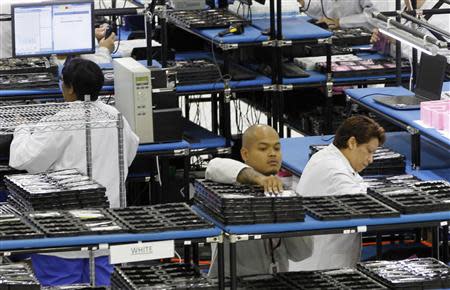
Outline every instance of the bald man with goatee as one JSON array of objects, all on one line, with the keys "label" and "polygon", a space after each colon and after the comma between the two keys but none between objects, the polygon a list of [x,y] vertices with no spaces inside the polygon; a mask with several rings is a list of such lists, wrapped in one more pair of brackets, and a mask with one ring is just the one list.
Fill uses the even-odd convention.
[{"label": "bald man with goatee", "polygon": [[[277,175],[281,167],[281,146],[278,134],[272,127],[265,125],[253,125],[244,132],[242,140],[241,156],[245,163],[231,159],[221,158],[216,158],[210,161],[206,170],[206,179],[218,182],[230,184],[236,183],[262,186],[268,193],[277,194],[283,192],[283,183]],[[237,243],[237,272],[238,276],[261,274],[266,274],[274,272],[288,272],[289,260],[300,261],[310,256],[312,251],[312,242],[310,237],[296,237],[292,238],[270,239],[247,241]],[[212,253],[212,262],[209,276],[217,277],[217,249],[213,246]],[[225,244],[225,276],[229,276],[228,244]]]}]

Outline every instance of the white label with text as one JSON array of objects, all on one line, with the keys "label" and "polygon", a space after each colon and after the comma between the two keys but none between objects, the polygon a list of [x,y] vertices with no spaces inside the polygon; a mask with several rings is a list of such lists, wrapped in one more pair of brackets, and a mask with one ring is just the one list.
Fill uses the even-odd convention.
[{"label": "white label with text", "polygon": [[124,245],[110,246],[110,263],[113,264],[141,261],[151,260],[165,258],[170,258],[174,256],[174,243],[173,239],[168,241],[164,241],[152,242],[129,244]]}]

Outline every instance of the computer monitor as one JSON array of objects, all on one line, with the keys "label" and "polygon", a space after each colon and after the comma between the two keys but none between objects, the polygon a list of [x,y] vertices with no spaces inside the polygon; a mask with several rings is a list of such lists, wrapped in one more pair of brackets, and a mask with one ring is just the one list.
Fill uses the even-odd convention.
[{"label": "computer monitor", "polygon": [[48,56],[53,54],[64,55],[91,53],[95,52],[95,48],[94,15],[93,17],[94,4],[92,0],[85,0],[59,1],[51,2],[29,3],[11,5],[12,25],[12,45],[14,57],[39,56]]}]

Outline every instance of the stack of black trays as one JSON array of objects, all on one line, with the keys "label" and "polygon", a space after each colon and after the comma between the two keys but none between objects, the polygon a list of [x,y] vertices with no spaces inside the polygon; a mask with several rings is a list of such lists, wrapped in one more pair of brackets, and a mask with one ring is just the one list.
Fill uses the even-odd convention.
[{"label": "stack of black trays", "polygon": [[0,265],[0,290],[38,290],[42,288],[28,265],[19,263],[14,264],[10,264]]},{"label": "stack of black trays", "polygon": [[207,59],[196,59],[194,60],[182,60],[178,61],[170,62],[168,64],[170,71],[176,72],[177,76],[177,86],[188,85],[202,84],[215,83],[221,81],[221,77],[219,71],[220,68],[214,63]]},{"label": "stack of black trays", "polygon": [[[405,156],[391,150],[387,148],[379,147],[376,151],[373,156],[373,162],[365,169],[359,175],[384,175],[401,174],[405,172]],[[317,152],[329,145],[310,145],[310,157]]]},{"label": "stack of black trays", "polygon": [[444,289],[450,287],[450,270],[447,265],[433,258],[419,258],[415,259],[398,261],[371,261],[357,264],[358,269],[371,277],[387,286],[391,289],[406,289],[410,290],[421,289]]},{"label": "stack of black trays", "polygon": [[225,225],[238,224],[282,223],[287,222],[299,222],[304,221],[304,214],[302,198],[292,191],[285,191],[283,195],[273,196],[266,196],[263,189],[259,187],[244,185],[236,185],[222,184],[206,180],[196,180],[195,185],[195,196],[194,201],[201,209]]},{"label": "stack of black trays", "polygon": [[87,176],[74,169],[63,170],[36,174],[21,174],[5,176],[5,183],[9,191],[8,202],[22,212],[31,211],[61,209],[104,208],[109,207],[109,203],[105,194],[106,188],[91,179]]},{"label": "stack of black trays", "polygon": [[204,28],[224,28],[228,27],[233,24],[239,24],[248,25],[252,22],[226,9],[210,9],[208,10],[175,10],[167,12],[168,20],[182,27],[199,29]]},{"label": "stack of black trays", "polygon": [[127,226],[131,232],[154,232],[186,230],[203,229],[212,227],[212,224],[196,214],[184,203],[171,203],[169,204],[163,204],[145,207],[132,207],[124,208],[108,209],[109,213],[116,218],[121,221],[121,223]]},{"label": "stack of black trays", "polygon": [[400,184],[381,186],[374,188],[369,187],[368,192],[371,195],[384,203],[393,207],[402,213],[407,214],[422,213],[442,211],[446,211],[450,210],[450,187],[447,181],[427,181],[405,184]]},{"label": "stack of black trays", "polygon": [[319,220],[338,220],[354,218],[369,218],[392,217],[396,217],[400,215],[400,213],[394,209],[389,207],[370,196],[366,194],[351,194],[347,195],[319,196],[304,197],[303,202],[305,209],[309,215]]},{"label": "stack of black trays", "polygon": [[105,209],[94,209],[90,210],[53,211],[30,212],[26,213],[26,217],[45,233],[45,235],[50,237],[61,236],[92,235],[97,234],[102,234],[121,233],[128,232],[128,228],[115,218],[108,213]]},{"label": "stack of black trays", "polygon": [[44,237],[44,234],[34,226],[28,222],[25,218],[21,216],[14,210],[8,205],[2,204],[0,208],[0,240],[8,240],[29,239],[40,238]]},{"label": "stack of black trays", "polygon": [[207,290],[218,289],[216,284],[214,284],[201,274],[198,268],[189,264],[179,264],[170,263],[166,264],[153,265],[143,264],[138,264],[122,266],[116,266],[111,278],[111,288],[114,290],[128,290],[151,289],[198,289]]},{"label": "stack of black trays", "polygon": [[58,84],[58,79],[57,75],[58,69],[57,64],[44,57],[30,57],[28,58],[14,58],[0,59],[0,89],[15,89],[20,88],[43,87],[56,87]]},{"label": "stack of black trays", "polygon": [[239,282],[238,286],[244,289],[256,289],[260,290],[271,289],[309,289],[332,290],[345,290],[356,289],[361,290],[368,289],[374,290],[389,289],[380,283],[360,272],[354,269],[337,269],[339,270],[317,271],[293,272],[278,273],[271,275],[266,275],[246,276],[239,278]]}]

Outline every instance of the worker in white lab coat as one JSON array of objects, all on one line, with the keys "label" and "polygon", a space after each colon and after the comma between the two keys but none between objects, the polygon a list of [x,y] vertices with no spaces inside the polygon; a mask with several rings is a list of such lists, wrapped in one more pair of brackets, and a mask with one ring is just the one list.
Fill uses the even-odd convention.
[{"label": "worker in white lab coat", "polygon": [[[102,26],[95,29],[95,36],[98,45],[94,54],[84,54],[82,57],[97,63],[97,64],[104,63],[111,63],[112,59],[111,54],[114,49],[114,43],[116,36],[114,32],[106,39],[104,38],[106,30],[106,26]],[[12,57],[12,40],[11,21],[0,21],[0,58],[8,58]],[[11,9],[11,4],[42,2],[42,0],[0,0],[0,19],[10,17]],[[66,35],[70,35],[69,31]]]},{"label": "worker in white lab coat", "polygon": [[[301,196],[316,196],[366,193],[367,188],[358,172],[360,172],[373,162],[373,154],[379,146],[383,144],[385,140],[384,129],[371,119],[364,116],[356,116],[346,119],[336,131],[334,142],[311,157],[302,174],[296,190]],[[313,236],[314,240],[313,253],[310,257],[293,266],[294,270],[320,270],[347,267],[354,267],[360,258],[361,248],[361,234],[333,234],[331,235],[321,235]]]},{"label": "worker in white lab coat", "polygon": [[[26,125],[21,125],[22,129],[16,130],[10,149],[10,166],[17,169],[26,170],[31,173],[74,168],[83,173],[87,173],[85,130],[55,131],[51,132],[27,131]],[[106,193],[111,207],[119,207],[120,203],[119,194],[119,184],[118,135],[117,128],[96,128],[91,130],[92,158],[92,172],[94,180],[106,187]],[[104,81],[103,75],[100,68],[93,62],[79,58],[74,58],[62,69],[62,90],[65,101],[70,102],[81,100],[88,94],[95,105],[114,116],[118,113],[116,109],[97,100],[98,95]],[[88,267],[88,252],[59,252],[50,256],[39,255],[33,256],[33,266],[40,281],[46,285],[56,285],[89,282],[84,280],[87,276],[82,273],[88,272],[81,265]],[[136,154],[139,142],[139,138],[131,129],[128,123],[124,118],[123,136],[124,144],[125,177],[128,174],[128,169]],[[102,257],[104,268],[97,271],[108,277],[108,271],[112,271],[112,267],[107,264],[107,257]],[[64,110],[55,115],[64,114]]]},{"label": "worker in white lab coat", "polygon": [[[278,134],[274,129],[266,125],[255,125],[245,130],[242,141],[241,155],[246,164],[231,159],[215,158],[209,163],[206,172],[206,178],[213,181],[231,184],[236,182],[244,184],[256,184],[264,187],[266,192],[277,193],[283,192],[283,185],[281,179],[276,176],[281,167],[281,146]],[[311,237],[295,237],[291,238],[256,240],[237,243],[237,276],[273,273],[274,271],[282,272],[288,271],[288,260],[301,261],[311,254]],[[213,246],[212,255],[212,263],[209,277],[217,277],[217,249]],[[229,277],[229,261],[228,244],[225,244],[225,275]]]},{"label": "worker in white lab coat", "polygon": [[319,20],[319,22],[325,23],[331,29],[358,27],[364,26],[368,28],[373,28],[369,23],[368,18],[375,9],[373,3],[369,0],[298,0],[299,4],[307,15]]}]

